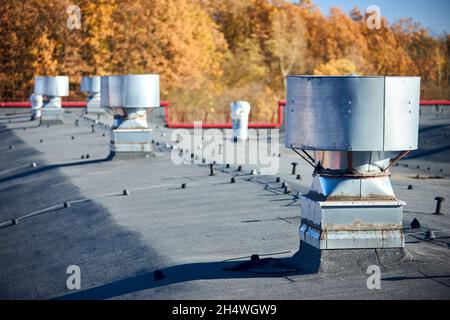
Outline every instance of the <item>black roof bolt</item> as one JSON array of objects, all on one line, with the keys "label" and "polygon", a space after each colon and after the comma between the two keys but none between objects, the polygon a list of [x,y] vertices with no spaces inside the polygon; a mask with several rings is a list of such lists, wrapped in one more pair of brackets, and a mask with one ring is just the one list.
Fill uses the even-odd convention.
[{"label": "black roof bolt", "polygon": [[81,159],[84,159],[86,157],[83,155],[81,155]]},{"label": "black roof bolt", "polygon": [[427,171],[430,171],[431,169],[431,167],[427,167]]},{"label": "black roof bolt", "polygon": [[71,203],[69,202],[64,202],[63,206],[64,204],[64,208],[70,208],[71,207]]},{"label": "black roof bolt", "polygon": [[73,140],[76,138],[73,136],[70,138]]},{"label": "black roof bolt", "polygon": [[284,188],[284,194],[290,194],[291,192],[290,188],[288,188],[290,187],[286,185]]},{"label": "black roof bolt", "polygon": [[417,169],[420,169],[420,165],[417,165]]},{"label": "black roof bolt", "polygon": [[206,159],[204,158],[202,158],[202,163],[205,164],[206,163]]},{"label": "black roof bolt", "polygon": [[105,133],[104,134],[103,132],[102,137],[105,137]]},{"label": "black roof bolt", "polygon": [[129,196],[130,195],[130,191],[128,189],[124,189],[123,191],[123,195],[125,196]]},{"label": "black roof bolt", "polygon": [[154,279],[155,281],[159,281],[164,279],[165,277],[165,276],[161,270],[157,270],[153,272]]},{"label": "black roof bolt", "polygon": [[12,221],[11,221],[13,225],[18,225],[19,223],[19,219],[12,219]]},{"label": "black roof bolt", "polygon": [[14,147],[15,146],[11,145],[10,144],[9,149],[13,150],[11,149],[14,149]]},{"label": "black roof bolt", "polygon": [[42,140],[41,138],[40,143],[43,143],[43,139]]},{"label": "black roof bolt", "polygon": [[193,154],[195,153],[191,153],[191,158],[194,158],[195,155]]},{"label": "black roof bolt", "polygon": [[89,153],[88,155],[87,153],[85,157],[87,158],[85,159],[87,159],[91,158],[90,157]]},{"label": "black roof bolt", "polygon": [[296,173],[296,168],[298,164],[299,163],[294,162],[290,164],[292,164],[292,175],[295,175]]},{"label": "black roof bolt", "polygon": [[95,125],[91,125],[92,131],[93,134],[95,131]]},{"label": "black roof bolt", "polygon": [[298,174],[296,178],[297,180],[301,180],[302,179],[300,174]]},{"label": "black roof bolt", "polygon": [[185,189],[187,187],[186,183],[183,183],[181,186],[182,189]]},{"label": "black roof bolt", "polygon": [[75,120],[75,126],[78,127],[79,125],[79,120]]},{"label": "black roof bolt", "polygon": [[235,179],[236,178],[232,177],[230,183],[233,183],[231,184],[235,183]]},{"label": "black roof bolt", "polygon": [[37,166],[37,165],[34,161],[32,164],[31,162],[31,167],[34,168],[38,167]]},{"label": "black roof bolt", "polygon": [[153,140],[151,140],[151,143],[154,144],[156,142]]},{"label": "black roof bolt", "polygon": [[434,214],[437,215],[442,215],[441,208],[442,210],[442,202],[446,201],[445,200],[445,198],[441,197],[437,197],[434,199],[437,203],[436,204],[436,209]]},{"label": "black roof bolt", "polygon": [[256,261],[260,260],[260,259],[259,255],[255,254],[251,255],[250,261],[251,260],[252,261]]},{"label": "black roof bolt", "polygon": [[159,146],[161,144],[158,142],[156,142],[156,146]]},{"label": "black roof bolt", "polygon": [[229,169],[230,168],[230,164],[226,164],[226,168]]},{"label": "black roof bolt", "polygon": [[419,226],[421,226],[419,221],[415,218],[414,218],[410,225],[412,229],[417,229],[421,227]]},{"label": "black roof bolt", "polygon": [[442,169],[440,169],[440,173],[443,173],[445,171]]},{"label": "black roof bolt", "polygon": [[280,183],[281,182],[281,178],[279,177],[276,178],[276,183]]},{"label": "black roof bolt", "polygon": [[214,163],[210,164],[209,163],[210,169],[210,176],[214,176],[215,175],[214,170]]},{"label": "black roof bolt", "polygon": [[414,189],[413,188],[412,184],[411,186],[410,184],[407,189],[410,190]]},{"label": "black roof bolt", "polygon": [[281,188],[285,188],[287,185],[284,181],[281,186]]},{"label": "black roof bolt", "polygon": [[237,171],[240,172],[242,171],[242,166],[238,166]]}]

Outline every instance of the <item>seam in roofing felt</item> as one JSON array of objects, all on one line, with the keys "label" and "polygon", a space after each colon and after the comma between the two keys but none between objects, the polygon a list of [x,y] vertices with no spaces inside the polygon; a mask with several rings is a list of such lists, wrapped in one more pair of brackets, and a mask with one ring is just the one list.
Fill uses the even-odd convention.
[{"label": "seam in roofing felt", "polygon": [[[46,208],[35,211],[19,217],[2,222],[0,222],[0,228],[15,225],[11,222],[14,220],[18,221],[42,214],[47,213],[56,209],[60,209],[64,208],[64,203],[60,203]],[[86,202],[101,198],[112,196],[123,195],[123,190],[121,191],[108,193],[94,196],[88,198],[66,201],[71,204]],[[169,187],[179,187],[181,184],[164,184],[162,185],[155,185],[144,187],[127,188],[132,191],[139,191],[153,189]],[[206,184],[213,185],[220,183],[228,182],[228,179],[217,182],[193,182],[189,183],[189,186],[204,185]]]}]

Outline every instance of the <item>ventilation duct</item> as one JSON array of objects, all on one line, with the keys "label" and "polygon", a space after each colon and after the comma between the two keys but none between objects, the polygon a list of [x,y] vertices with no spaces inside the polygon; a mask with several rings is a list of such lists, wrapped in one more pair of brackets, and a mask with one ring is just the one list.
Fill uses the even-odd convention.
[{"label": "ventilation duct", "polygon": [[152,150],[151,140],[152,136],[151,131],[148,127],[147,117],[151,109],[160,106],[159,87],[159,75],[148,74],[146,75],[106,76],[101,78],[101,106],[112,110],[114,117],[114,122],[112,130],[111,145],[111,151],[114,155],[118,153],[125,154],[135,154],[150,153]]},{"label": "ventilation duct", "polygon": [[[44,84],[42,94],[45,96],[45,101],[44,105],[42,109],[41,120],[41,124],[59,124],[63,123],[63,112],[61,104],[61,98],[69,95],[69,76],[57,76],[55,77],[44,77]],[[39,90],[38,94],[42,93],[40,91]]]},{"label": "ventilation duct", "polygon": [[249,103],[245,101],[237,101],[239,102],[234,102],[230,104],[231,109],[231,113],[233,133],[233,139],[235,143],[239,140],[248,140],[248,120],[251,107]]},{"label": "ventilation duct", "polygon": [[34,79],[34,91],[32,95],[30,96],[31,110],[31,121],[42,118],[41,117],[41,110],[43,106],[44,102],[43,93],[44,95],[45,85],[45,77],[40,76],[36,76]]},{"label": "ventilation duct", "polygon": [[88,94],[87,105],[86,109],[87,113],[94,113],[98,114],[100,113],[104,113],[104,110],[100,107],[101,101],[101,77],[99,76],[88,77],[84,76],[86,77],[82,77],[80,85],[80,91]]},{"label": "ventilation duct", "polygon": [[417,149],[418,139],[420,77],[362,77],[290,76],[287,82],[287,117],[286,146],[293,149],[315,168],[313,184],[308,194],[301,197],[301,213],[300,240],[318,249],[393,248],[400,248],[404,246],[403,224],[402,219],[404,202],[397,199],[389,179],[391,167],[411,150]]}]

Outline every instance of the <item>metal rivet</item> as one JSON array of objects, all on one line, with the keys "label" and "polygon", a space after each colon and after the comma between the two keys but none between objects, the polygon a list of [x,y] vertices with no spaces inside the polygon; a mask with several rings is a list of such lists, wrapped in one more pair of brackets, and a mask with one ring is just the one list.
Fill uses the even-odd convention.
[{"label": "metal rivet", "polygon": [[68,208],[71,207],[71,203],[69,202],[64,202],[63,206],[64,204],[64,208]]},{"label": "metal rivet", "polygon": [[411,186],[410,184],[408,187],[408,190],[412,190],[413,188],[412,184]]},{"label": "metal rivet", "polygon": [[73,136],[70,138],[73,140],[76,138]]},{"label": "metal rivet", "polygon": [[86,159],[89,159],[90,157],[90,155],[88,153],[86,156]]},{"label": "metal rivet", "polygon": [[81,155],[81,159],[84,159],[86,157],[83,155]]},{"label": "metal rivet", "polygon": [[232,177],[230,183],[233,183],[231,184],[235,183],[235,179],[236,178]]},{"label": "metal rivet", "polygon": [[37,165],[34,161],[32,164],[31,162],[31,167],[34,168],[38,167],[37,166]]},{"label": "metal rivet", "polygon": [[9,147],[10,150],[14,149],[14,147],[15,146],[11,145]]},{"label": "metal rivet", "polygon": [[181,186],[182,189],[185,189],[187,187],[186,183],[183,183]]},{"label": "metal rivet", "polygon": [[124,189],[123,191],[123,195],[125,196],[129,196],[130,195],[130,191],[128,189]]},{"label": "metal rivet", "polygon": [[19,223],[19,219],[12,219],[11,221],[13,225],[18,225]]}]

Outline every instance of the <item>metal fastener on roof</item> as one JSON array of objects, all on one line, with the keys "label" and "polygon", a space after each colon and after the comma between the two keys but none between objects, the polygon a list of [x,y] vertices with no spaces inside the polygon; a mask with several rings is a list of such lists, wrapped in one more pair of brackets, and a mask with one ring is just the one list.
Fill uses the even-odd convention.
[{"label": "metal fastener on roof", "polygon": [[434,199],[436,202],[436,208],[434,213],[435,215],[439,215],[443,214],[441,212],[442,206],[442,202],[446,201],[445,198],[441,197],[437,197]]}]

